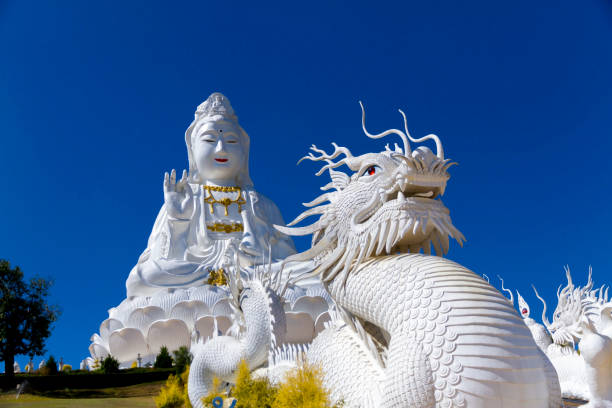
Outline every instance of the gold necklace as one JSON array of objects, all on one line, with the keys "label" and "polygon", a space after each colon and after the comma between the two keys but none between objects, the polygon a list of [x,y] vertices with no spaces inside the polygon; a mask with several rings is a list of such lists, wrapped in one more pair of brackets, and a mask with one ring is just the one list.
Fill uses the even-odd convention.
[{"label": "gold necklace", "polygon": [[[238,204],[238,212],[242,212],[242,205],[247,204],[243,197],[242,199],[241,191],[241,187],[232,187],[210,186],[204,185],[203,187],[208,193],[204,201],[209,204],[210,208],[210,213],[214,215],[214,204],[220,204],[224,206],[225,210],[225,216],[228,216],[228,207],[232,204]],[[216,199],[213,195],[212,191],[223,192],[238,192],[237,198],[233,200],[228,197],[226,197],[220,200]]]}]

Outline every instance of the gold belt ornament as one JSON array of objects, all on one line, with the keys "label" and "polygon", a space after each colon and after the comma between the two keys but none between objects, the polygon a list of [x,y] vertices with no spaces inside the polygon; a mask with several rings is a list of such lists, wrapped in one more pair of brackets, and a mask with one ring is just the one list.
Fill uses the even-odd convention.
[{"label": "gold belt ornament", "polygon": [[211,225],[207,225],[207,229],[208,229],[215,232],[223,232],[228,233],[239,232],[243,232],[244,230],[244,226],[240,223],[234,223],[228,224],[220,223],[216,223]]},{"label": "gold belt ornament", "polygon": [[[204,201],[209,204],[210,208],[210,213],[214,215],[214,204],[220,204],[224,206],[225,210],[225,216],[228,216],[228,207],[232,204],[238,204],[238,212],[242,212],[242,205],[247,204],[243,197],[242,199],[241,191],[241,187],[231,187],[209,186],[204,185],[203,188],[207,191],[207,195]],[[228,197],[218,200],[213,195],[213,191],[219,192],[234,193],[238,193],[238,194],[236,199],[231,199]]]}]

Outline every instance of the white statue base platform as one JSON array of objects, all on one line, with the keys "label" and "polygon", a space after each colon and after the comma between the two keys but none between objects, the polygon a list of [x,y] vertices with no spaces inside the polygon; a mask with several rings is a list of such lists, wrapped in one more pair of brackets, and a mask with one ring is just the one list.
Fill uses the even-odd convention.
[{"label": "white statue base platform", "polygon": [[[204,285],[186,289],[165,289],[149,297],[134,297],[126,299],[117,306],[109,310],[109,317],[101,323],[99,334],[92,335],[89,349],[91,356],[87,360],[87,366],[91,368],[95,360],[103,359],[109,354],[118,359],[122,368],[127,368],[140,358],[140,364],[153,363],[162,346],[166,346],[170,352],[184,346],[189,348],[200,338],[211,338],[215,335],[224,335],[232,325],[232,309],[229,302],[229,292],[226,286]],[[310,343],[315,335],[323,329],[323,324],[330,319],[328,311],[331,300],[321,285],[310,285],[305,287],[293,286],[287,290],[284,306],[287,318],[287,343]]]}]

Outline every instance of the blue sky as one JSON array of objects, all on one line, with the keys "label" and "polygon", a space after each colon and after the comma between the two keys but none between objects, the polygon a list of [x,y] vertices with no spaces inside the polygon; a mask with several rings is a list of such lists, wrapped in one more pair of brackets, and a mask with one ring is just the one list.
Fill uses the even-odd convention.
[{"label": "blue sky", "polygon": [[[439,134],[448,157],[456,160],[444,199],[456,225],[468,239],[464,247],[452,246],[448,257],[492,278],[499,273],[510,287],[520,289],[538,316],[541,308],[528,286],[532,283],[552,302],[557,285],[564,281],[563,265],[569,264],[577,280],[585,280],[588,264],[593,266],[596,283],[612,283],[611,202],[612,60],[612,4],[605,0],[517,2],[470,1],[384,2],[259,3],[221,2],[140,2],[0,2],[0,198],[0,257],[22,267],[26,274],[53,278],[52,300],[64,310],[48,342],[48,352],[74,365],[88,355],[89,336],[125,296],[125,280],[144,247],[163,198],[163,172],[188,166],[183,136],[197,105],[215,90],[227,94],[251,140],[251,174],[257,189],[276,201],[287,220],[296,216],[328,180],[315,177],[312,162],[294,166],[312,142],[326,149],[333,140],[357,153],[381,150],[387,141],[371,141],[361,132],[358,100],[364,100],[371,132],[402,126],[397,108],[405,110],[412,135]],[[306,249],[308,241],[300,240],[297,248]],[[27,358],[16,359],[23,366]]]}]

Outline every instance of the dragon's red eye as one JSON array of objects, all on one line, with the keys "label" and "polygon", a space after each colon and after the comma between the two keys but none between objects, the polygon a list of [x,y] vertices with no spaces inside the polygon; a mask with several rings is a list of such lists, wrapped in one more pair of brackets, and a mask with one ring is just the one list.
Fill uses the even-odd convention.
[{"label": "dragon's red eye", "polygon": [[527,309],[525,308],[523,308],[522,311],[523,314],[527,314]]},{"label": "dragon's red eye", "polygon": [[374,175],[376,171],[375,166],[370,166],[367,170],[368,175]]}]

